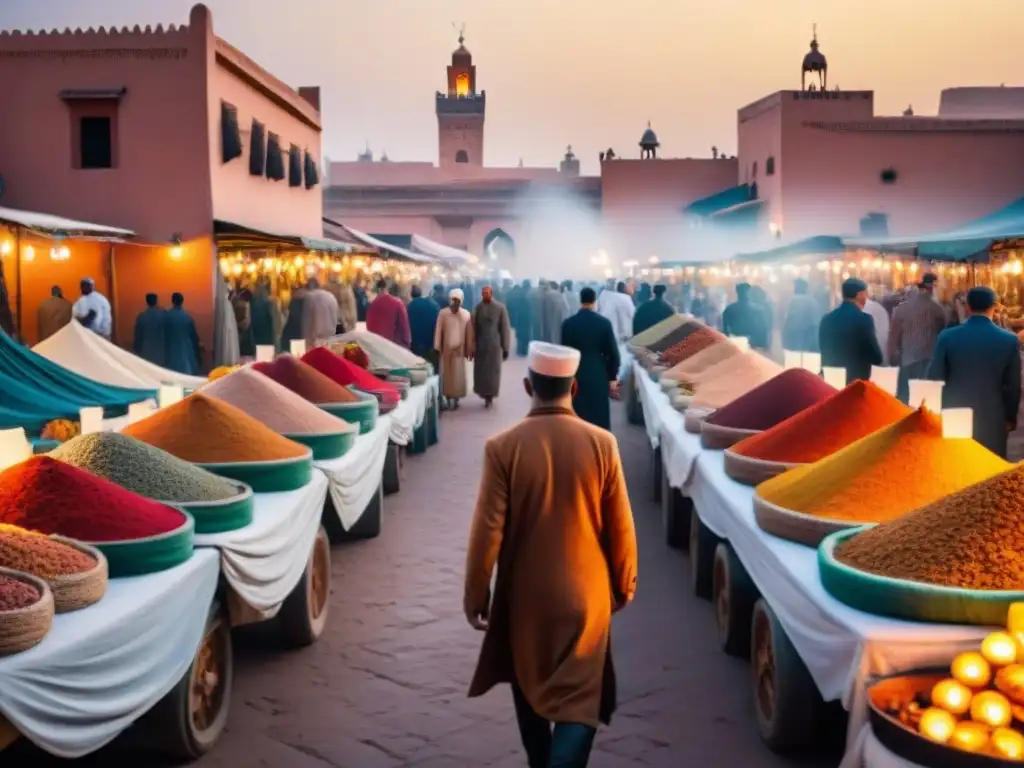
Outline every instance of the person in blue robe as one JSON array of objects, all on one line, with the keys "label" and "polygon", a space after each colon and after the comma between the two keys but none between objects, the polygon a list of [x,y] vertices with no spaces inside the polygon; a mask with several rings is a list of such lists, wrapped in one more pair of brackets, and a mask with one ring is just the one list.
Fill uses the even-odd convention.
[{"label": "person in blue robe", "polygon": [[147,293],[145,299],[147,308],[138,315],[135,322],[133,341],[133,352],[138,356],[156,365],[163,367],[166,363],[167,347],[165,337],[165,321],[166,311],[158,305],[158,296],[154,293]]},{"label": "person in blue robe", "polygon": [[413,353],[431,362],[435,370],[439,370],[439,363],[436,351],[434,347],[434,338],[438,315],[441,311],[440,307],[433,298],[423,296],[421,288],[417,285],[413,285],[411,289],[412,298],[407,307],[411,339],[411,349]]},{"label": "person in blue robe", "polygon": [[165,314],[166,366],[170,370],[189,375],[199,375],[203,356],[199,338],[194,320],[183,308],[184,298],[182,294],[177,292],[172,295],[172,308]]},{"label": "person in blue robe", "polygon": [[576,373],[577,391],[573,399],[573,408],[579,417],[592,424],[611,431],[610,405],[611,391],[618,377],[620,366],[619,347],[610,321],[595,311],[596,292],[587,286],[580,291],[581,309],[574,315],[564,320],[561,327],[561,344],[579,350],[581,355],[580,363]]},{"label": "person in blue robe", "polygon": [[525,357],[528,353],[529,342],[533,340],[534,314],[534,304],[531,280],[524,280],[516,297],[514,310],[510,310],[510,314],[515,316],[513,324],[516,338],[516,354],[521,357]]}]

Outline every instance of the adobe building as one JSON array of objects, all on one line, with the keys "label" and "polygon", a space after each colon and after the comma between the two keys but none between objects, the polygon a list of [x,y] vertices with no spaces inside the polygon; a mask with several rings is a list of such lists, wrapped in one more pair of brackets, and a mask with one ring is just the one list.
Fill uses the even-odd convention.
[{"label": "adobe building", "polygon": [[319,88],[290,88],[215,34],[211,14],[204,5],[195,5],[186,26],[0,32],[0,78],[5,106],[0,112],[0,173],[5,191],[0,205],[134,230],[138,241],[126,244],[76,243],[67,259],[58,263],[45,257],[50,245],[34,250],[42,254],[29,262],[16,253],[5,257],[9,286],[21,284],[25,339],[34,342],[35,307],[55,283],[70,297],[78,296],[78,280],[90,275],[115,308],[115,340],[130,344],[134,320],[148,291],[158,292],[166,305],[172,292],[182,291],[208,351],[213,349],[215,290],[218,279],[217,245],[223,234],[255,230],[272,236],[322,238],[322,197],[318,180],[321,151]]}]

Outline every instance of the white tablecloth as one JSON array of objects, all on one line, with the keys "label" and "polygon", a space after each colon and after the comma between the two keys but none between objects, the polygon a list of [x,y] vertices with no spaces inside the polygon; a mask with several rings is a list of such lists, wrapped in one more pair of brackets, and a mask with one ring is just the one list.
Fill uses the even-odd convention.
[{"label": "white tablecloth", "polygon": [[337,459],[314,462],[315,467],[323,473],[329,482],[329,493],[343,527],[347,531],[356,523],[377,492],[383,472],[391,429],[390,416],[380,417],[374,430],[357,438],[355,445],[343,456]]},{"label": "white tablecloth", "polygon": [[720,537],[728,540],[763,597],[769,603],[812,676],[824,700],[841,699],[850,716],[847,745],[852,746],[866,719],[865,684],[869,677],[947,663],[958,651],[976,647],[987,632],[979,627],[917,623],[884,618],[852,609],[826,593],[819,578],[816,550],[766,534],[758,527],[753,512],[753,488],[733,481],[724,472],[724,452],[702,450],[698,436],[672,425],[673,411],[665,393],[648,389],[649,405],[645,402],[645,420],[650,410],[659,413],[663,462],[672,487],[683,489],[692,499],[703,524]]},{"label": "white tablecloth", "polygon": [[97,604],[81,610],[56,616],[51,631],[38,646],[17,655],[0,658],[0,712],[20,733],[49,753],[66,758],[78,758],[106,745],[165,696],[186,673],[198,648],[218,582],[220,564],[214,551],[199,550],[185,563],[173,569],[145,576],[110,580],[106,595]]},{"label": "white tablecloth", "polygon": [[437,383],[436,375],[422,385],[410,388],[407,399],[403,400],[388,416],[391,421],[389,439],[394,443],[401,446],[407,446],[412,440],[414,430],[420,427],[424,422],[428,406],[431,401],[432,388],[436,389]]},{"label": "white tablecloth", "polygon": [[322,473],[314,470],[311,482],[296,491],[256,494],[253,523],[236,531],[196,535],[196,547],[215,547],[220,550],[223,575],[232,589],[244,603],[259,612],[264,619],[272,618],[302,577],[319,528],[327,491],[327,482]]},{"label": "white tablecloth", "polygon": [[647,373],[639,364],[634,361],[633,366],[634,377],[643,410],[644,424],[652,449],[656,449],[660,442],[662,420],[667,411],[677,413],[671,406],[659,383],[651,379]]}]

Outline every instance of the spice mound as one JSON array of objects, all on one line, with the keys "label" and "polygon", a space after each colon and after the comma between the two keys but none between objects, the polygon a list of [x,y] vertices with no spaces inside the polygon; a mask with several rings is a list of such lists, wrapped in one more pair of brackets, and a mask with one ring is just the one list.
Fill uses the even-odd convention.
[{"label": "spice mound", "polygon": [[345,359],[363,369],[368,369],[370,365],[370,359],[365,350],[356,343],[353,342],[344,344],[340,352],[332,347],[331,349],[337,354],[341,354]]},{"label": "spice mound", "polygon": [[933,502],[895,520],[865,531],[840,544],[834,552],[838,560],[852,567],[879,575],[950,587],[981,590],[1024,590],[1024,466],[1016,466],[1009,470]]},{"label": "spice mound", "polygon": [[712,346],[727,341],[726,337],[718,331],[705,327],[695,331],[662,353],[662,359],[665,364],[673,367]]},{"label": "spice mound", "polygon": [[749,351],[738,357],[731,357],[703,374],[695,384],[696,393],[692,406],[696,408],[718,409],[773,378],[782,372],[782,367],[757,352]]},{"label": "spice mound", "polygon": [[104,432],[77,437],[50,452],[51,457],[84,470],[147,498],[170,502],[188,503],[221,501],[238,495],[240,491],[237,485],[203,469],[180,459],[162,450],[123,434]]},{"label": "spice mound", "polygon": [[923,408],[820,461],[792,469],[757,486],[756,493],[763,500],[791,511],[855,523],[883,522],[900,517],[908,512],[1008,469],[1012,465],[971,439],[943,438],[940,416]]},{"label": "spice mound", "polygon": [[398,389],[393,385],[377,377],[371,373],[323,347],[319,347],[308,351],[302,358],[303,362],[312,367],[338,384],[346,386],[353,386],[363,391],[382,394],[384,399],[395,402],[399,399]]},{"label": "spice mound", "polygon": [[96,561],[80,550],[36,532],[12,525],[0,524],[0,567],[11,569],[32,574],[44,580],[51,581],[55,578],[90,571],[96,566]]},{"label": "spice mound", "polygon": [[821,401],[760,434],[749,437],[736,444],[730,449],[733,453],[766,461],[800,464],[815,462],[878,430],[890,425],[912,412],[908,407],[871,382],[858,380],[827,399]]},{"label": "spice mound", "polygon": [[253,364],[254,369],[310,402],[317,404],[333,404],[358,401],[358,397],[344,386],[302,361],[290,355],[283,355],[271,362]]},{"label": "spice mound", "polygon": [[161,449],[188,462],[213,464],[220,463],[269,461],[297,458],[307,455],[308,448],[279,435],[241,410],[220,400],[198,392],[123,429],[122,433]]},{"label": "spice mound", "polygon": [[661,378],[693,383],[699,380],[702,375],[717,365],[729,359],[743,355],[744,351],[734,344],[715,344],[699,352],[661,374]]},{"label": "spice mound", "polygon": [[[409,350],[375,333],[364,330],[354,330],[334,338],[331,348],[336,352],[343,352],[345,343],[356,343],[364,350],[369,358],[370,367],[377,368],[411,368],[422,367],[428,364],[426,360],[416,355]],[[336,349],[338,344],[343,345]]]},{"label": "spice mound", "polygon": [[715,412],[706,421],[717,426],[748,430],[764,430],[835,394],[836,390],[817,376],[803,369],[790,369],[783,372],[732,401]]},{"label": "spice mound", "polygon": [[707,326],[694,318],[690,318],[685,322],[681,324],[655,341],[648,342],[643,345],[648,349],[653,352],[661,353],[681,342],[694,333],[700,330],[707,329]]},{"label": "spice mound", "polygon": [[32,585],[18,579],[0,575],[0,611],[11,611],[25,608],[38,602],[42,597],[39,591]]},{"label": "spice mound", "polygon": [[235,406],[276,432],[291,435],[339,434],[358,430],[358,428],[332,415],[279,383],[248,366],[202,388],[203,393]]},{"label": "spice mound", "polygon": [[90,473],[46,456],[35,456],[0,473],[0,522],[47,534],[59,534],[85,542],[104,542],[133,540],[167,533],[181,527],[186,518],[180,511],[155,501],[144,498]]},{"label": "spice mound", "polygon": [[678,328],[689,322],[693,321],[694,317],[680,314],[675,314],[662,320],[640,333],[635,335],[628,340],[628,344],[635,346],[644,346],[659,341]]}]

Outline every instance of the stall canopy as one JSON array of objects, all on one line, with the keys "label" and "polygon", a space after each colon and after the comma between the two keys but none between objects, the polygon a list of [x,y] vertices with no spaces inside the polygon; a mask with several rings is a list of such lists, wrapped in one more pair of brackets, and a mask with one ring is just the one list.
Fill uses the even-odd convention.
[{"label": "stall canopy", "polygon": [[131,230],[79,221],[49,214],[26,211],[3,207],[0,207],[0,223],[52,236],[106,239],[121,239],[134,237],[135,233]]},{"label": "stall canopy", "polygon": [[717,225],[730,228],[756,226],[759,221],[766,201],[758,199],[751,199],[715,211],[707,217]]},{"label": "stall canopy", "polygon": [[735,261],[762,262],[779,261],[786,259],[795,259],[806,256],[842,253],[845,249],[843,238],[837,236],[819,235],[800,240],[771,249],[755,252],[736,254]]},{"label": "stall canopy", "polygon": [[248,250],[276,249],[281,250],[314,251],[333,253],[352,253],[358,250],[354,245],[330,238],[314,238],[292,235],[270,233],[230,222],[219,220],[214,220],[214,234],[218,246],[225,249]]},{"label": "stall canopy", "polygon": [[1001,241],[1024,238],[1024,198],[1020,198],[1001,209],[975,220],[942,232],[912,237],[866,238],[849,238],[844,241],[848,246],[898,250],[915,248],[918,258],[934,261],[986,261],[992,248]]},{"label": "stall canopy", "polygon": [[339,222],[324,218],[323,220],[325,224],[338,229],[354,241],[379,252],[382,255],[421,264],[435,264],[437,260],[429,256],[414,253],[406,249],[387,243],[361,231]]},{"label": "stall canopy", "polygon": [[413,250],[431,257],[452,266],[458,266],[468,263],[479,263],[479,258],[473,254],[453,247],[438,243],[422,236],[413,234],[410,242]]},{"label": "stall canopy", "polygon": [[684,213],[693,216],[711,216],[718,212],[752,201],[752,192],[749,184],[742,184],[719,192],[707,197],[699,199],[689,204],[683,209]]}]

